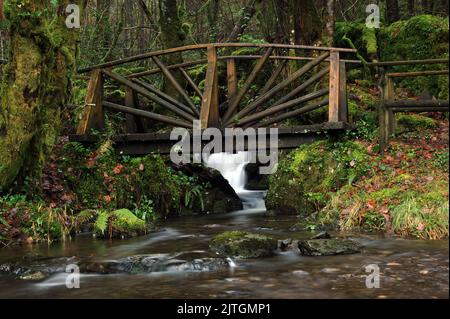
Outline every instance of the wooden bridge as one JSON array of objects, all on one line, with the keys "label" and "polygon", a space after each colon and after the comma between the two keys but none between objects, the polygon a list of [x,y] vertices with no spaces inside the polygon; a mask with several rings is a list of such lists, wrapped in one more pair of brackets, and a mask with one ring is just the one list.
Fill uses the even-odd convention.
[{"label": "wooden bridge", "polygon": [[[142,119],[147,119],[174,127],[192,128],[194,120],[200,120],[202,130],[213,126],[222,130],[226,128],[270,127],[321,108],[328,108],[328,115],[324,122],[301,126],[284,126],[280,131],[279,148],[294,148],[302,144],[324,136],[326,132],[337,132],[349,129],[346,88],[346,62],[356,62],[342,59],[341,54],[352,54],[356,50],[349,49],[291,45],[267,44],[226,43],[218,44],[193,45],[147,53],[90,67],[79,71],[79,73],[90,73],[90,77],[84,111],[77,130],[77,135],[70,137],[73,141],[94,142],[97,138],[90,134],[91,129],[102,130],[105,124],[105,110],[126,113],[126,133],[114,137],[116,147],[126,154],[144,154],[152,151],[167,153],[175,142],[170,140],[170,132],[147,132]],[[124,75],[111,71],[114,67],[149,60],[156,67],[139,73]],[[107,80],[125,87],[125,97],[122,103],[104,100],[104,87]],[[202,80],[204,89],[192,79],[188,72],[189,68],[197,67],[206,64],[206,78]],[[156,87],[155,80],[160,79],[161,73],[177,93],[178,98],[168,95]],[[252,71],[247,75],[238,75],[239,62],[256,61]],[[165,65],[162,58],[168,55],[183,55],[185,62],[173,65]],[[158,111],[150,111],[137,101],[140,97],[159,105]],[[283,71],[288,66],[287,61],[297,61],[298,69],[290,71],[288,77],[282,78]],[[258,52],[253,55],[230,55],[231,51],[239,50]],[[257,80],[265,84],[261,90],[255,92],[252,87]],[[226,68],[226,78],[220,79],[219,67]],[[270,64],[271,75],[263,74],[262,69]],[[195,94],[201,102],[196,105],[192,98]],[[179,82],[180,75],[187,84],[187,88]],[[322,81],[328,75],[329,81]]]},{"label": "wooden bridge", "polygon": [[[348,121],[346,64],[361,62],[357,60],[345,59],[344,56],[351,56],[357,51],[352,49],[295,45],[234,43],[215,44],[192,45],[141,54],[79,70],[79,74],[90,73],[89,82],[84,109],[76,134],[70,137],[72,141],[91,143],[97,141],[97,136],[90,133],[92,129],[103,130],[105,125],[105,111],[126,113],[126,132],[114,137],[116,149],[125,154],[143,155],[151,152],[168,153],[176,141],[170,140],[170,130],[148,132],[143,119],[150,119],[154,125],[161,123],[168,127],[180,127],[192,130],[194,120],[200,120],[202,130],[213,127],[223,130],[227,128],[258,128],[279,127],[279,149],[288,149],[352,128]],[[285,125],[288,121],[321,108],[326,108],[328,112],[323,122],[299,126]],[[125,87],[125,96],[122,102],[104,100],[105,82]],[[121,74],[112,70],[124,65],[147,64],[149,69],[135,74]],[[189,69],[200,66],[206,66],[206,77],[197,84],[189,74]],[[177,96],[170,96],[156,87],[155,82],[161,80],[161,74],[172,87]],[[164,64],[164,58],[171,55],[182,57],[185,62],[169,65]],[[249,66],[249,61],[256,62],[249,74],[238,74],[241,62]],[[159,106],[151,111],[149,107],[142,104],[143,99]],[[254,91],[254,84],[258,81],[264,84],[260,91]],[[237,54],[235,52],[252,52],[252,55]],[[197,103],[192,98],[197,95]],[[294,64],[299,67],[292,70]],[[290,72],[284,72],[288,67]],[[262,72],[268,69],[272,72]]]}]

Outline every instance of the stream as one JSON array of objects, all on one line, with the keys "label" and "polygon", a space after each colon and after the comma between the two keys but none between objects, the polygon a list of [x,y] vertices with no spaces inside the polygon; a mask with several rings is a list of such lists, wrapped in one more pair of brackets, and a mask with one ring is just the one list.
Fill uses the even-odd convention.
[{"label": "stream", "polygon": [[[168,267],[164,270],[136,273],[81,273],[79,289],[67,289],[66,284],[67,273],[60,269],[41,281],[30,281],[18,279],[13,275],[0,273],[0,298],[212,298],[449,298],[449,250],[448,241],[427,241],[386,238],[382,235],[361,233],[337,234],[330,235],[347,236],[364,245],[366,249],[361,254],[320,257],[306,257],[292,251],[278,252],[272,257],[245,260],[228,258],[226,267],[195,269],[191,267]],[[80,235],[69,241],[47,245],[12,247],[0,251],[0,266],[9,263],[38,263],[42,266],[61,263],[66,264],[86,260],[97,262],[114,262],[130,256],[146,255],[170,261],[172,265],[180,265],[180,260],[191,260],[205,258],[218,258],[207,244],[214,235],[231,230],[242,230],[270,235],[278,239],[307,239],[316,233],[291,231],[290,227],[298,221],[297,216],[271,216],[265,212],[263,193],[247,191],[241,186],[245,184],[244,165],[237,163],[225,165],[223,155],[217,154],[207,160],[207,165],[221,171],[244,202],[244,210],[226,214],[184,218],[169,220],[159,229],[146,236],[126,240],[104,241],[95,239],[89,234]],[[366,288],[367,265],[377,265],[380,270],[380,288]]]}]

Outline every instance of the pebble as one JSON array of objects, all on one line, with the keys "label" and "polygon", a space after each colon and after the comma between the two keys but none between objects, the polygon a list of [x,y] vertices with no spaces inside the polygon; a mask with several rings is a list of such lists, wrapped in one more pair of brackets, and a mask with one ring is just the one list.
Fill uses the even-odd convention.
[{"label": "pebble", "polygon": [[326,268],[322,269],[322,272],[327,273],[334,273],[339,271],[339,269],[335,268]]},{"label": "pebble", "polygon": [[309,273],[305,271],[301,270],[296,270],[292,272],[294,273],[293,274],[297,276],[305,276],[309,275]]}]

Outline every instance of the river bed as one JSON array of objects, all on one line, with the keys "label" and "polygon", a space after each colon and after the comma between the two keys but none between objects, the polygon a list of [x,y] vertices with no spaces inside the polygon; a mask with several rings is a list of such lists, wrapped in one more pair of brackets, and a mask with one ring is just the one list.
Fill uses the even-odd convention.
[{"label": "river bed", "polygon": [[[11,275],[0,275],[0,298],[291,298],[449,298],[449,256],[448,241],[428,241],[385,238],[381,235],[357,234],[346,234],[366,246],[361,254],[323,257],[306,257],[294,252],[279,252],[273,257],[250,260],[232,260],[233,267],[216,271],[174,271],[134,274],[97,274],[81,275],[79,289],[68,289],[65,284],[66,272],[55,273],[45,280],[36,282],[17,279]],[[12,247],[0,251],[0,263],[15,262],[36,258],[44,261],[62,257],[73,257],[94,260],[116,260],[124,257],[143,254],[192,255],[199,257],[215,257],[208,245],[209,240],[216,234],[229,230],[243,230],[271,235],[279,239],[292,238],[310,238],[314,233],[308,232],[293,232],[288,229],[298,220],[296,216],[268,216],[264,211],[247,210],[228,214],[181,218],[166,222],[162,228],[146,236],[125,240],[105,241],[97,240],[90,235],[79,236],[65,243],[45,244],[32,246]],[[380,270],[380,288],[366,288],[367,265],[377,265]]]}]

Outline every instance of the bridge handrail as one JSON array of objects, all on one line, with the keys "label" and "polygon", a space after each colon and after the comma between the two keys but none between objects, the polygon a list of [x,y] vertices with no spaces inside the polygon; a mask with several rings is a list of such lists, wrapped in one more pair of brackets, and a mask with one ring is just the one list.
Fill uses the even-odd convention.
[{"label": "bridge handrail", "polygon": [[287,49],[298,50],[327,51],[354,53],[358,51],[354,49],[344,48],[324,47],[301,45],[272,44],[266,43],[213,43],[211,44],[204,44],[188,45],[180,47],[154,51],[128,57],[87,67],[88,68],[79,69],[78,72],[80,74],[89,72],[95,69],[102,69],[146,59],[153,57],[182,52],[202,49],[215,48],[244,48],[248,47],[261,48]]}]

